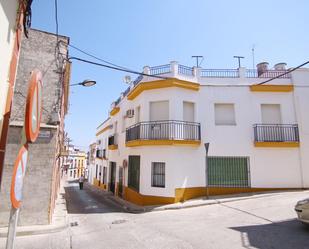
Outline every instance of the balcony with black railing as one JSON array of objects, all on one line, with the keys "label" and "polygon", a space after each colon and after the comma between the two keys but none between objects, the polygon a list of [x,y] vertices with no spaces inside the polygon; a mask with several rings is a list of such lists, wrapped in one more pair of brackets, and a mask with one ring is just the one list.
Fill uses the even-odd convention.
[{"label": "balcony with black railing", "polygon": [[255,146],[260,147],[298,147],[299,145],[299,134],[298,125],[296,124],[255,124],[254,127],[254,134]]},{"label": "balcony with black railing", "polygon": [[118,149],[118,145],[117,141],[116,137],[117,138],[116,134],[115,134],[111,136],[109,136],[108,141],[108,146],[109,150],[114,150]]},{"label": "balcony with black railing", "polygon": [[126,145],[129,147],[139,146],[146,145],[171,145],[178,144],[199,145],[201,138],[200,123],[182,121],[172,120],[167,120],[165,121],[158,121],[140,122],[126,129]]}]

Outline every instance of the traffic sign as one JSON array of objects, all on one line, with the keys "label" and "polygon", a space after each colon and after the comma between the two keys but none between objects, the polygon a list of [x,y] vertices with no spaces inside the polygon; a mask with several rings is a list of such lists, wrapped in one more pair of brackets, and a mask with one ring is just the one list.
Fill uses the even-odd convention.
[{"label": "traffic sign", "polygon": [[23,179],[26,171],[28,156],[28,148],[27,144],[22,146],[15,161],[13,171],[13,175],[11,185],[11,192],[10,194],[12,205],[15,209],[19,208],[21,204],[22,196]]},{"label": "traffic sign", "polygon": [[28,93],[26,103],[25,126],[25,131],[27,142],[34,142],[39,134],[41,118],[42,116],[42,75],[40,71],[35,69],[36,70],[32,71],[31,76],[29,83]]}]

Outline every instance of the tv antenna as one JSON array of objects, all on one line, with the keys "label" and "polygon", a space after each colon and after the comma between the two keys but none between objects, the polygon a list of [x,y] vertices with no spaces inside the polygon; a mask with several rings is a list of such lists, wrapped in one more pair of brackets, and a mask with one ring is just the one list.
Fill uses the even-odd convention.
[{"label": "tv antenna", "polygon": [[253,44],[252,47],[252,56],[253,70],[255,67],[255,44]]},{"label": "tv antenna", "polygon": [[123,79],[124,83],[129,84],[132,82],[131,77],[132,76],[126,75]]},{"label": "tv antenna", "polygon": [[238,59],[238,63],[239,69],[241,66],[240,60],[246,58],[242,56],[234,56],[232,57]]},{"label": "tv antenna", "polygon": [[[204,59],[204,57],[202,56],[193,56],[191,57],[196,59],[196,67],[199,67],[203,61]],[[199,60],[199,59],[201,59],[200,63]]]}]

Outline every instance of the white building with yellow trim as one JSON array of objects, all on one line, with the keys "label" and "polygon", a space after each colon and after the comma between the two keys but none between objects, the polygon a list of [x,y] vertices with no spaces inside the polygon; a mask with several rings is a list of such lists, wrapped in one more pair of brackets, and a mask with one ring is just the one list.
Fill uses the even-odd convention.
[{"label": "white building with yellow trim", "polygon": [[[169,64],[155,67],[144,67],[144,73],[151,76],[139,76],[112,106],[109,118],[97,128],[96,136],[97,144],[97,158],[90,170],[91,182],[104,190],[108,190],[132,202],[142,205],[172,203],[200,196],[281,189],[296,189],[309,188],[309,69],[301,69],[288,73],[283,63],[278,64],[272,69],[268,69],[267,63],[260,63],[257,71],[243,68],[227,70],[192,68],[181,65],[174,61]],[[280,77],[264,84],[258,84],[285,73]]]}]

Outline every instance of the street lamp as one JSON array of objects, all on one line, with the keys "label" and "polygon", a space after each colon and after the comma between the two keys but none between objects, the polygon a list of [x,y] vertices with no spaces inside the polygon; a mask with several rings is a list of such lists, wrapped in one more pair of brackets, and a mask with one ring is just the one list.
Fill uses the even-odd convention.
[{"label": "street lamp", "polygon": [[96,81],[88,79],[87,79],[82,82],[69,85],[71,86],[75,86],[80,85],[86,87],[90,87],[95,85],[96,83]]}]

